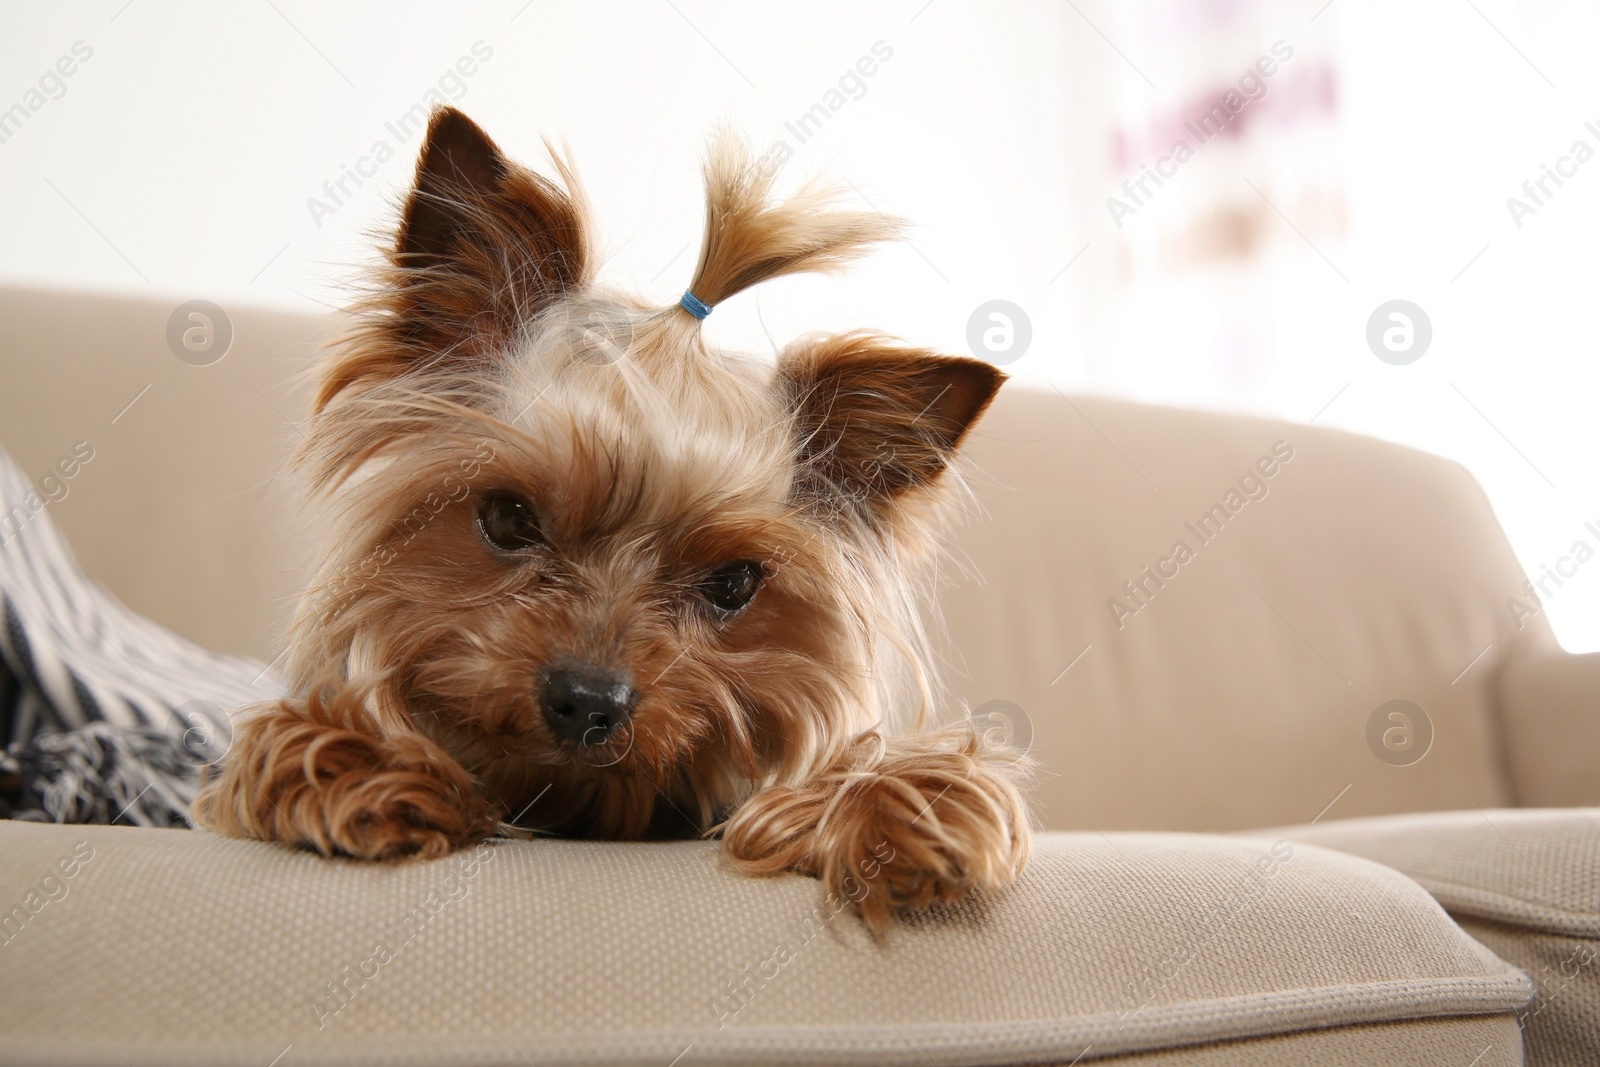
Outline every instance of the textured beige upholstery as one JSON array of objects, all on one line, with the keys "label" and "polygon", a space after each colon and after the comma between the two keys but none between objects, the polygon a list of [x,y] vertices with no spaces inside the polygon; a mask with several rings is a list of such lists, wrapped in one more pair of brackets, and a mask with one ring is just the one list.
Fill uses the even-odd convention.
[{"label": "textured beige upholstery", "polygon": [[[972,523],[959,539],[977,576],[944,595],[957,661],[971,672],[954,685],[971,703],[1012,700],[1030,719],[1036,754],[1052,773],[1035,795],[1047,824],[1061,828],[1226,830],[1310,821],[1347,788],[1328,817],[1509,804],[1516,797],[1502,754],[1495,682],[1503,664],[1554,645],[1541,615],[1518,630],[1504,603],[1521,590],[1523,575],[1477,483],[1457,464],[1405,448],[1316,427],[1007,388],[973,442],[976,492],[989,515]],[[1368,746],[1368,720],[1381,705],[1399,698],[1419,705],[1433,724],[1432,750],[1410,767],[1386,764]],[[1107,601],[1136,606],[1122,588],[1168,558],[1179,540],[1193,553],[1138,610],[1118,620]],[[1232,491],[1241,505],[1207,544],[1189,528]],[[1268,478],[1255,469],[1279,441],[1294,452]],[[1248,473],[1267,493],[1251,501],[1239,485]]]},{"label": "textured beige upholstery", "polygon": [[[880,943],[820,899],[816,882],[795,876],[762,882],[731,872],[708,842],[646,845],[506,841],[438,863],[375,867],[188,832],[0,824],[0,901],[15,901],[66,856],[79,861],[57,896],[7,936],[0,1061],[142,1062],[264,1065],[289,1044],[298,1063],[386,1056],[436,1064],[511,1061],[513,1050],[539,1063],[668,1063],[689,1048],[691,1061],[875,1064],[1058,1062],[1207,1041],[1418,1018],[1505,1015],[1528,1001],[1528,980],[1466,936],[1418,885],[1379,864],[1300,844],[1191,835],[1049,835],[1021,884],[998,898],[899,926]],[[1506,1047],[1488,1063],[1517,1062]]]},{"label": "textured beige upholstery", "polygon": [[326,325],[319,320],[258,309],[229,309],[234,331],[233,347],[219,362],[201,368],[176,359],[166,341],[167,318],[185,298],[141,300],[0,288],[0,443],[36,480],[78,441],[88,441],[95,455],[67,485],[65,497],[46,506],[85,568],[133,608],[214,649],[266,659],[288,615],[288,599],[299,583],[301,557],[291,537],[296,525],[268,483],[296,435],[284,416],[303,417],[306,402],[292,388]]},{"label": "textured beige upholstery", "polygon": [[1600,652],[1583,655],[1556,655],[1520,659],[1508,664],[1499,688],[1505,722],[1504,739],[1507,763],[1513,775],[1518,804],[1529,806],[1600,805],[1600,656]]},{"label": "textured beige upholstery", "polygon": [[1536,986],[1535,999],[1517,1014],[1532,1063],[1600,1064],[1600,808],[1452,813],[1363,819],[1270,831],[1275,835],[1363,856],[1401,871],[1422,885],[1468,932],[1529,974]]},{"label": "textured beige upholstery", "polygon": [[1468,1061],[1468,1067],[1525,1062],[1519,1044],[1515,1018],[1507,1016],[1480,1016],[1461,1018],[1414,1020],[1403,1023],[1374,1024],[1319,1031],[1306,1031],[1263,1038],[1133,1054],[1114,1060],[1118,1067],[1328,1067],[1368,1067],[1372,1065],[1439,1065],[1460,1062],[1462,1050],[1475,1050],[1476,1062]]},{"label": "textured beige upholstery", "polygon": [[[1045,827],[1080,832],[1047,839],[1015,894],[906,925],[877,945],[848,916],[830,920],[719,1030],[712,999],[767,962],[819,900],[815,882],[735,878],[705,845],[497,844],[469,878],[458,859],[379,870],[187,833],[0,824],[0,903],[13,916],[0,977],[0,1063],[266,1063],[292,1045],[282,1062],[642,1062],[680,1062],[1072,1063],[1076,1057],[1156,1064],[1355,1063],[1518,1064],[1594,1062],[1596,965],[1571,954],[1593,939],[1597,839],[1593,813],[1503,812],[1503,806],[1600,804],[1600,658],[1562,655],[1541,616],[1518,622],[1507,607],[1524,578],[1477,484],[1455,463],[1337,431],[1007,387],[972,444],[978,512],[961,526],[946,594],[954,693],[1006,720],[1042,763],[1035,799]],[[43,471],[81,439],[97,453],[51,510],[90,571],[134,607],[213,647],[268,658],[300,558],[284,503],[264,490],[304,407],[290,381],[328,328],[320,319],[233,308],[234,350],[213,367],[186,366],[166,348],[165,321],[179,299],[139,301],[0,290],[6,388],[0,390],[0,439],[29,471]],[[345,978],[436,889],[450,899],[363,985]],[[311,1003],[335,980],[357,990],[347,1007],[321,1020]],[[69,880],[42,882],[82,842],[95,853]],[[1294,835],[1294,855],[1253,876],[1277,835]],[[1122,834],[1119,830],[1250,831],[1250,837]],[[1400,732],[1382,708],[1396,699],[1417,705]],[[1518,976],[1463,931],[1533,976]]]}]

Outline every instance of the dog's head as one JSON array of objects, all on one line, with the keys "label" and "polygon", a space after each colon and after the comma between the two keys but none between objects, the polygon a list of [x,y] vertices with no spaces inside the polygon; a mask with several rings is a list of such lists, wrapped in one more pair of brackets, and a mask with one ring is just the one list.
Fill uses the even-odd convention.
[{"label": "dog's head", "polygon": [[[708,348],[692,301],[662,308],[598,285],[585,208],[565,165],[559,185],[513,163],[463,114],[447,108],[434,114],[387,268],[352,334],[327,365],[301,458],[322,500],[330,538],[317,579],[300,606],[291,653],[297,685],[364,685],[384,729],[418,729],[442,743],[521,824],[608,837],[705,828],[758,781],[796,779],[832,759],[858,732],[924,706],[932,683],[918,614],[919,570],[955,449],[997,391],[1003,376],[981,360],[940,357],[868,332],[802,339],[774,363]],[[770,203],[771,176],[726,142],[707,164],[707,232],[690,293],[711,306],[768,277],[837,267],[895,229],[881,214],[844,211],[810,188],[782,204]]]}]

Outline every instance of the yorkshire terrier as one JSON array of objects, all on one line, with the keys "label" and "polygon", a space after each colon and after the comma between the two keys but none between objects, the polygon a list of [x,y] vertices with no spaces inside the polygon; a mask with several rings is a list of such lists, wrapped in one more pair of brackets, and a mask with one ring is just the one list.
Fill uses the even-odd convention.
[{"label": "yorkshire terrier", "polygon": [[1007,885],[1027,860],[1030,833],[1016,759],[972,726],[931,727],[939,687],[924,619],[939,530],[961,485],[950,463],[1004,379],[988,362],[933,354],[867,330],[798,340],[770,362],[709,348],[699,328],[712,307],[761,281],[801,271],[832,271],[898,230],[895,219],[844,209],[814,184],[775,204],[772,173],[730,137],[715,145],[706,167],[707,222],[697,268],[684,299],[665,308],[599,285],[588,213],[570,167],[556,156],[560,184],[512,162],[459,110],[434,113],[386,269],[325,365],[297,461],[328,530],[319,570],[298,605],[286,652],[293,697],[241,714],[232,749],[195,804],[196,823],[230,836],[277,840],[358,858],[433,857],[515,828],[601,840],[716,835],[736,867],[750,873],[805,872],[854,902],[870,922]]}]

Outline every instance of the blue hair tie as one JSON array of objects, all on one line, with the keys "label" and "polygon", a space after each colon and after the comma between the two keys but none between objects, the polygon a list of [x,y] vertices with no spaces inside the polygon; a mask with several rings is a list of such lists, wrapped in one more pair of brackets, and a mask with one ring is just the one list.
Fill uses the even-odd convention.
[{"label": "blue hair tie", "polygon": [[698,320],[704,320],[713,310],[712,306],[701,301],[690,292],[686,290],[680,301],[680,306]]}]

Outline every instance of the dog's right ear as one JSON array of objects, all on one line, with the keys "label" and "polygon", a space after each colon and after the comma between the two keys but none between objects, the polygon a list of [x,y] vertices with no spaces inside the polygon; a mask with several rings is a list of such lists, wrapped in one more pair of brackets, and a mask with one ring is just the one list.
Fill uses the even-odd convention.
[{"label": "dog's right ear", "polygon": [[458,110],[445,106],[433,112],[390,259],[392,266],[385,288],[375,297],[373,324],[349,347],[349,354],[324,381],[315,404],[318,410],[352,383],[396,376],[418,368],[441,368],[457,361],[468,367],[499,356],[523,325],[557,297],[588,282],[591,268],[584,205],[569,169],[558,157],[555,162],[567,189],[507,159],[485,132]]},{"label": "dog's right ear", "polygon": [[945,470],[974,424],[980,419],[1006,377],[988,362],[962,357],[943,356],[904,345],[872,332],[860,332],[797,341],[780,355],[778,379],[792,413],[797,445],[798,476],[794,490],[801,500],[875,519],[890,514],[903,494],[932,485]]}]

